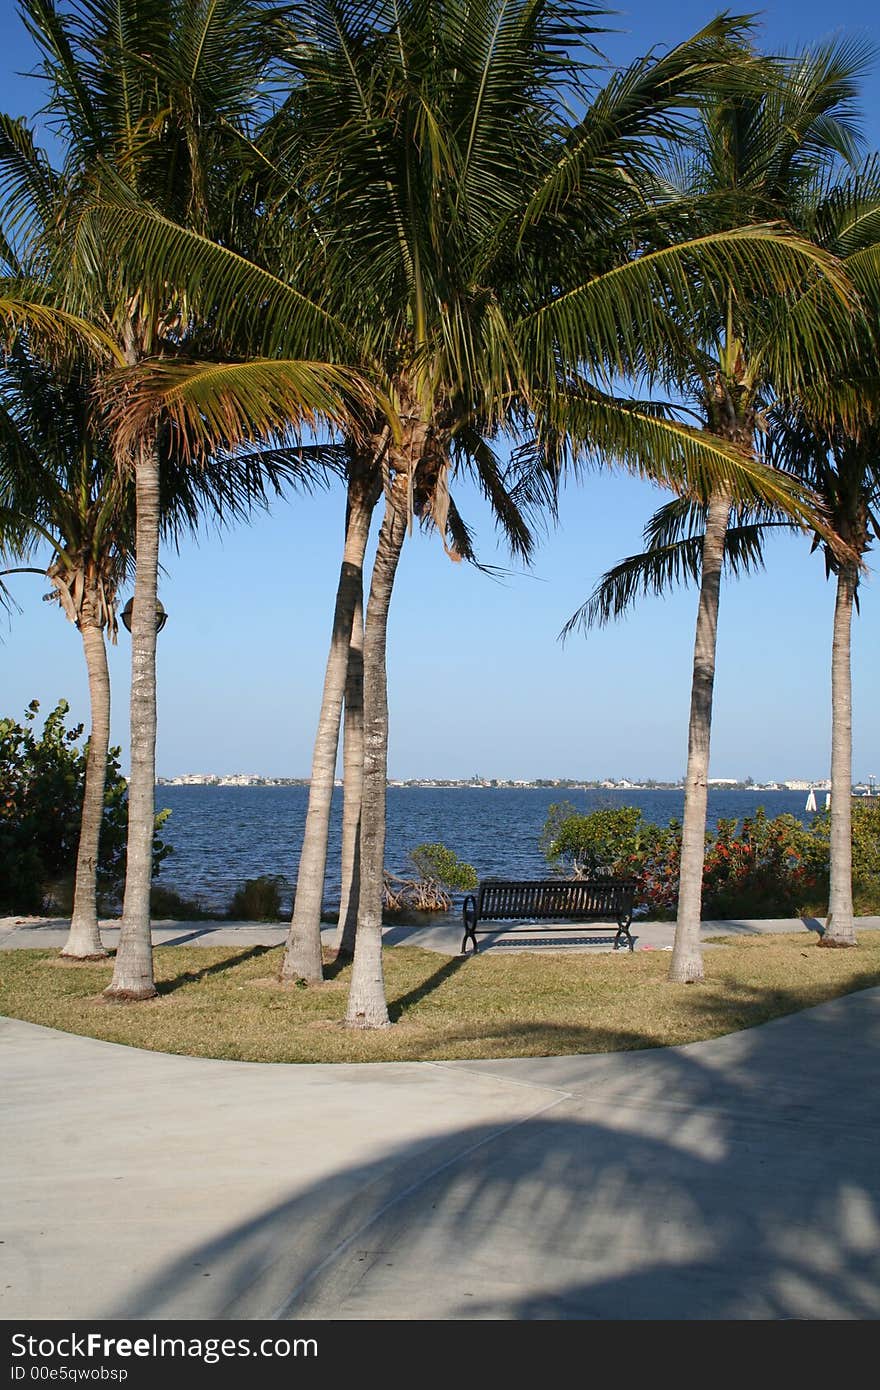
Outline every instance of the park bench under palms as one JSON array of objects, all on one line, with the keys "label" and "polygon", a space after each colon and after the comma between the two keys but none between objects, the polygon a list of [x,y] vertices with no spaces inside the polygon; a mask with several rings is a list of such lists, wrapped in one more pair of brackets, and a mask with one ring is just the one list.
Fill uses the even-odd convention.
[{"label": "park bench under palms", "polygon": [[615,951],[624,939],[632,953],[635,945],[629,929],[632,920],[635,886],[634,880],[599,878],[575,880],[506,881],[495,879],[482,880],[476,895],[467,895],[463,905],[464,934],[461,951],[466,955],[468,941],[472,941],[473,953],[478,950],[476,936],[492,931],[493,927],[480,927],[483,922],[525,922],[525,926],[506,930],[528,930],[534,922],[540,922],[544,930],[555,931],[600,929],[601,922],[616,921],[618,926],[614,942]]}]

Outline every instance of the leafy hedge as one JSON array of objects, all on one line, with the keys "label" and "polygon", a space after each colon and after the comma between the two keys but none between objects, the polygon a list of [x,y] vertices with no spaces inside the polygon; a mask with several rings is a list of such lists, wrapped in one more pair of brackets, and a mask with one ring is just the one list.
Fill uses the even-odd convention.
[{"label": "leafy hedge", "polygon": [[[752,817],[719,821],[714,832],[707,833],[703,883],[703,916],[713,918],[823,915],[827,912],[830,848],[830,812],[817,813],[806,826],[789,814],[769,819],[761,807]],[[636,806],[605,808],[581,816],[569,802],[551,806],[540,843],[550,865],[579,877],[602,873],[637,879],[637,900],[652,916],[672,916],[676,911],[681,847],[681,825],[674,820],[664,827],[646,822]],[[880,913],[880,802],[880,798],[853,800],[853,892],[857,913]]]},{"label": "leafy hedge", "polygon": [[[76,865],[88,743],[81,744],[83,725],[65,727],[69,704],[62,699],[45,718],[41,733],[36,726],[40,702],[32,700],[21,723],[9,717],[0,720],[0,912],[37,913],[44,910],[69,910]],[[118,747],[109,751],[98,869],[98,889],[106,895],[118,894],[124,882],[127,829],[127,783],[120,770]],[[154,873],[171,850],[157,835],[154,841]],[[156,818],[156,832],[171,812],[163,811]]]}]

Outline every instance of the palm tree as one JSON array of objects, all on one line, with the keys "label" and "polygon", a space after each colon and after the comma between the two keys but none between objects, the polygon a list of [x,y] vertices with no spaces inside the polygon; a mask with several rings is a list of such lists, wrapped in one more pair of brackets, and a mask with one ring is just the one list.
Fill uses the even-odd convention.
[{"label": "palm tree", "polygon": [[[83,358],[48,364],[35,357],[19,338],[0,368],[0,521],[4,534],[3,559],[24,561],[49,545],[50,561],[41,567],[19,564],[5,573],[36,573],[48,579],[61,609],[80,632],[88,675],[91,718],[71,928],[61,955],[86,961],[106,955],[97,926],[97,869],[110,729],[110,685],[104,634],[116,641],[118,590],[134,569],[134,496],[132,475],[117,468],[110,439],[94,410],[94,364]],[[315,479],[315,467],[326,463],[322,452],[288,448],[253,455],[201,459],[198,468],[180,468],[173,455],[162,458],[161,522],[164,539],[176,545],[183,531],[195,534],[207,514],[223,525],[243,518],[289,484],[309,487]]]},{"label": "palm tree", "polygon": [[880,245],[880,158],[874,156],[856,177],[840,182],[820,202],[812,224],[812,235],[841,259],[861,296],[863,311],[851,340],[849,357],[836,377],[822,373],[794,406],[777,410],[772,417],[768,445],[772,458],[801,475],[822,499],[833,529],[848,547],[843,553],[816,535],[813,545],[823,549],[827,575],[836,577],[836,597],[832,645],[831,837],[829,915],[819,944],[830,947],[856,945],[853,915],[851,794],[852,788],[852,715],[851,636],[853,609],[858,607],[861,571],[873,537],[880,537],[880,379],[877,372],[880,279],[877,272],[877,252]]},{"label": "palm tree", "polygon": [[55,372],[29,354],[21,340],[7,357],[0,375],[0,494],[3,498],[2,518],[16,527],[17,537],[6,549],[23,560],[43,544],[52,547],[49,564],[33,571],[49,579],[55,599],[80,633],[87,668],[91,717],[71,927],[61,955],[88,961],[106,955],[97,925],[97,870],[110,730],[110,685],[104,637],[105,628],[116,639],[116,593],[128,569],[131,547],[131,489],[115,468],[106,445],[95,436],[91,419],[88,372],[81,362],[71,364],[66,373]]},{"label": "palm tree", "polygon": [[[816,240],[839,257],[859,291],[864,312],[857,321],[837,378],[823,372],[795,404],[777,406],[768,416],[763,451],[772,463],[801,475],[819,500],[831,534],[844,544],[832,543],[828,534],[813,534],[813,550],[821,547],[828,575],[835,575],[837,588],[832,645],[832,780],[829,914],[820,946],[855,945],[851,869],[852,703],[850,649],[853,608],[858,606],[859,574],[873,537],[880,536],[880,385],[876,376],[877,247],[880,236],[880,162],[874,156],[859,174],[821,192],[809,216],[809,227]],[[660,593],[676,582],[699,581],[705,541],[706,507],[681,497],[658,510],[645,529],[645,549],[606,572],[581,614],[587,626],[622,615],[640,593]],[[797,529],[785,518],[767,508],[738,517],[725,535],[724,562],[732,574],[741,574],[763,562],[763,541],[770,528]]]},{"label": "palm tree", "polygon": [[[880,382],[865,380],[861,423],[829,425],[802,411],[774,421],[772,448],[787,467],[794,468],[806,478],[825,503],[835,531],[850,549],[844,556],[821,540],[827,575],[835,577],[836,592],[831,653],[831,709],[832,715],[829,909],[825,929],[817,944],[827,947],[856,945],[853,905],[852,864],[852,708],[851,635],[853,612],[858,606],[861,570],[872,539],[880,536]],[[868,372],[876,372],[876,345],[865,362]]]},{"label": "palm tree", "polygon": [[[42,56],[42,73],[50,88],[49,107],[65,149],[64,169],[53,205],[52,237],[42,239],[43,257],[54,281],[64,280],[67,307],[85,311],[114,342],[130,369],[147,360],[191,351],[196,329],[170,273],[147,285],[107,248],[94,207],[107,180],[136,207],[148,201],[193,228],[234,231],[240,171],[237,162],[272,55],[277,6],[257,0],[185,1],[169,10],[162,0],[92,0],[64,13],[50,0],[23,0],[22,13]],[[158,420],[147,434],[135,437],[118,430],[114,442],[118,463],[134,472],[137,562],[132,621],[131,765],[126,886],[120,940],[108,998],[129,1000],[154,995],[149,911],[154,813],[156,709],[155,648],[163,451]],[[342,409],[337,376],[331,381],[317,364],[299,364],[287,378],[288,418],[305,417],[316,408]],[[27,189],[27,170],[19,173],[18,185]],[[201,352],[211,349],[203,332]]]},{"label": "palm tree", "polygon": [[[320,298],[338,333],[337,349],[384,385],[394,416],[384,460],[385,510],[364,633],[364,765],[360,839],[360,911],[348,1021],[355,1026],[382,1026],[388,1021],[381,978],[381,906],[387,740],[384,656],[388,606],[409,517],[421,509],[455,542],[461,518],[449,500],[448,480],[455,446],[477,467],[494,435],[528,436],[537,423],[543,451],[596,453],[677,487],[724,487],[739,501],[765,497],[812,517],[797,489],[724,432],[698,431],[649,409],[636,409],[602,384],[681,359],[681,320],[694,315],[694,284],[710,313],[725,315],[731,284],[744,299],[786,292],[831,263],[819,250],[764,225],[694,232],[695,199],[654,207],[644,189],[656,190],[655,143],[679,133],[681,105],[728,64],[735,23],[721,19],[668,55],[644,60],[590,95],[583,120],[562,119],[562,96],[573,64],[559,56],[562,37],[595,13],[588,7],[469,5],[466,25],[455,4],[428,6],[377,6],[368,16],[309,5],[297,31],[294,89],[284,114],[291,171],[286,198],[277,193],[270,206],[293,208],[288,265],[296,268],[297,285],[168,220],[118,205],[105,227],[145,282],[188,270],[189,295],[230,327],[259,296],[262,328],[278,352],[293,341],[291,322],[309,334],[301,309],[303,295]],[[243,431],[276,426],[283,403],[282,367],[263,359],[217,371],[172,364],[141,376],[141,414],[198,399],[202,415],[217,398],[228,437],[231,417]],[[821,338],[816,289],[808,309],[793,318],[786,344],[790,349],[806,330]],[[506,517],[514,510],[497,473],[490,487]]]},{"label": "palm tree", "polygon": [[346,780],[349,836],[346,848],[350,899],[353,870],[351,839],[352,798],[357,771],[351,766],[354,712],[359,696],[351,650],[356,648],[363,630],[363,565],[373,512],[381,489],[380,461],[390,432],[386,425],[361,451],[352,450],[347,470],[347,497],[345,543],[335,604],[330,650],[328,657],[312,763],[306,821],[298,869],[291,926],[282,966],[282,978],[321,979],[322,973],[320,923],[326,868],[327,848],[343,701],[349,712],[347,717],[349,762]]},{"label": "palm tree", "polygon": [[[811,199],[838,158],[849,159],[855,152],[854,105],[864,54],[845,45],[822,47],[785,63],[751,62],[751,87],[740,77],[734,90],[716,92],[704,105],[697,154],[679,181],[700,200],[708,218],[742,221],[776,215],[803,227]],[[774,392],[798,390],[818,363],[826,367],[840,360],[846,325],[828,332],[812,285],[797,298],[751,298],[732,286],[725,306],[700,305],[700,313],[682,324],[682,369],[671,380],[692,404],[705,432],[726,440],[757,459],[756,433]],[[734,497],[726,478],[721,483],[702,493],[691,484],[690,495],[705,502],[705,522],[700,533],[700,591],[695,637],[677,924],[669,979],[686,983],[703,978],[700,932],[710,741],[721,576]],[[590,602],[571,619],[565,630],[618,610],[619,599],[633,579],[634,559],[607,577]],[[668,523],[681,515],[674,508],[657,518],[658,545]],[[740,533],[733,544],[748,550],[748,536]],[[676,560],[654,553],[660,569]],[[653,585],[655,570],[643,576]]]}]

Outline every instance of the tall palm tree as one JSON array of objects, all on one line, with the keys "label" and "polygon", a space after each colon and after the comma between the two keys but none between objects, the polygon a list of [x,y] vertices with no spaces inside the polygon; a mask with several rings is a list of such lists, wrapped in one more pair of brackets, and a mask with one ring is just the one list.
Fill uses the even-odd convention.
[{"label": "tall palm tree", "polygon": [[849,345],[850,352],[836,375],[821,371],[793,410],[775,412],[769,446],[782,463],[802,475],[822,498],[835,531],[849,547],[845,554],[816,537],[813,548],[822,543],[827,574],[836,576],[836,598],[832,647],[832,701],[830,893],[828,918],[820,945],[855,945],[852,888],[852,716],[851,633],[853,610],[858,604],[860,573],[872,537],[880,536],[880,378],[877,367],[880,344],[880,276],[877,257],[880,246],[880,157],[875,155],[855,177],[841,182],[821,200],[810,230],[816,240],[839,257],[859,292],[862,310]]},{"label": "tall palm tree", "polygon": [[[725,315],[731,284],[744,299],[787,292],[832,263],[815,248],[764,225],[694,232],[694,198],[654,207],[656,142],[680,132],[680,107],[729,64],[736,24],[723,19],[663,57],[644,60],[583,99],[586,116],[572,123],[562,104],[574,65],[563,49],[596,12],[589,6],[477,4],[462,8],[448,0],[433,5],[375,6],[369,12],[308,5],[296,31],[289,151],[298,179],[271,205],[292,207],[297,285],[166,219],[118,206],[105,226],[146,282],[189,266],[189,294],[231,325],[259,295],[263,329],[279,351],[293,340],[290,323],[309,332],[299,308],[303,292],[320,297],[339,334],[337,349],[384,385],[395,419],[385,455],[385,509],[366,616],[364,643],[364,765],[360,839],[360,910],[348,1020],[354,1026],[384,1026],[388,1020],[381,975],[381,906],[388,723],[384,663],[388,606],[410,516],[422,509],[454,543],[459,516],[449,501],[449,477],[455,444],[478,466],[485,444],[498,434],[560,436],[579,454],[593,452],[677,487],[723,485],[737,501],[765,497],[812,516],[796,488],[725,433],[701,431],[622,401],[607,383],[681,359],[681,318],[694,317],[695,284],[710,313]],[[222,372],[173,364],[141,375],[141,410],[205,408],[217,393],[227,434],[231,414],[245,431],[276,424],[284,393],[278,366],[265,359]],[[805,332],[823,342],[818,289],[785,340],[790,350]],[[483,442],[465,449],[469,431]]]},{"label": "tall palm tree", "polygon": [[[698,198],[701,215],[727,224],[774,216],[807,230],[809,204],[837,161],[853,159],[856,149],[855,104],[865,53],[850,45],[825,45],[789,61],[769,63],[744,56],[744,65],[733,90],[716,90],[704,104],[696,154],[678,175],[679,188]],[[705,433],[728,440],[745,454],[758,458],[757,431],[774,392],[798,390],[817,366],[840,361],[849,325],[839,325],[831,335],[824,330],[813,285],[796,298],[748,296],[735,283],[728,291],[726,304],[701,304],[699,313],[681,322],[683,369],[671,374],[671,380],[697,414]],[[700,931],[710,744],[721,574],[734,497],[725,478],[701,495],[706,511],[700,542],[700,590],[695,636],[677,921],[669,979],[685,983],[703,978]],[[571,619],[565,630],[603,610],[601,594],[597,606],[588,604]]]},{"label": "tall palm tree", "polygon": [[[820,502],[830,532],[813,534],[812,547],[823,551],[827,574],[835,577],[837,589],[832,644],[832,780],[829,914],[820,946],[855,945],[851,868],[852,704],[850,651],[853,608],[858,604],[860,571],[873,537],[880,536],[880,387],[876,372],[880,281],[877,274],[877,248],[880,243],[880,162],[875,155],[858,174],[819,191],[811,209],[804,203],[805,222],[812,236],[841,261],[859,292],[861,308],[836,376],[820,367],[818,379],[806,385],[798,402],[778,404],[767,416],[760,448],[772,463],[801,475]],[[644,530],[645,550],[608,570],[576,619],[588,626],[621,616],[641,593],[661,593],[675,583],[699,582],[705,550],[708,508],[684,496],[659,508]],[[724,563],[734,575],[762,564],[764,539],[772,528],[795,529],[790,521],[767,507],[738,516],[724,536]]]},{"label": "tall palm tree", "polygon": [[49,579],[55,599],[80,634],[87,669],[91,716],[71,927],[62,955],[87,961],[106,955],[97,925],[97,870],[110,730],[110,687],[104,633],[116,640],[116,593],[125,576],[131,556],[131,491],[93,429],[88,371],[81,360],[55,371],[32,357],[20,340],[5,360],[0,377],[0,492],[3,516],[18,532],[7,548],[10,558],[31,559],[33,551],[50,547],[50,561],[34,571]]},{"label": "tall palm tree", "polygon": [[[827,575],[835,577],[836,593],[831,650],[831,725],[830,891],[828,916],[819,946],[832,947],[856,945],[852,875],[852,707],[851,632],[854,609],[858,607],[862,565],[874,538],[880,538],[880,381],[865,379],[860,424],[846,423],[828,424],[802,411],[774,421],[772,447],[786,466],[797,469],[825,502],[833,527],[850,549],[844,556],[823,541],[821,545]],[[868,373],[876,372],[876,343],[866,363]]]},{"label": "tall palm tree", "polygon": [[[61,955],[82,960],[105,956],[97,919],[97,869],[110,729],[110,685],[104,634],[116,641],[118,590],[134,569],[134,489],[131,474],[117,468],[111,441],[94,407],[94,363],[83,357],[47,363],[34,356],[21,337],[7,354],[0,370],[0,526],[4,534],[3,558],[16,567],[6,572],[33,572],[47,579],[64,614],[80,633],[87,668],[91,717],[71,927]],[[183,530],[195,534],[207,514],[221,525],[242,519],[288,484],[310,486],[315,474],[315,460],[308,450],[288,448],[246,456],[201,459],[198,468],[181,468],[172,454],[163,458],[160,506],[164,539],[176,545]],[[15,564],[45,554],[48,545],[50,558],[42,566]]]},{"label": "tall palm tree", "polygon": [[[269,72],[278,7],[262,0],[185,0],[170,8],[161,0],[88,0],[71,11],[48,0],[23,0],[22,14],[42,57],[42,74],[51,91],[48,106],[65,151],[50,238],[43,238],[43,253],[55,281],[63,278],[68,308],[85,312],[111,337],[130,369],[149,359],[192,351],[195,326],[171,274],[146,285],[105,243],[94,209],[101,185],[109,180],[136,206],[148,202],[193,228],[233,232],[238,212],[229,195],[239,187],[238,157]],[[163,450],[159,420],[145,436],[116,436],[115,447],[120,466],[132,468],[135,483],[136,573],[132,628],[131,764],[126,886],[119,946],[108,997],[129,1000],[154,995],[149,911],[154,811],[156,711],[156,614]],[[306,416],[315,408],[342,409],[336,382],[321,374],[320,364],[303,364],[287,379],[289,417]],[[203,331],[201,352],[211,349]]]}]

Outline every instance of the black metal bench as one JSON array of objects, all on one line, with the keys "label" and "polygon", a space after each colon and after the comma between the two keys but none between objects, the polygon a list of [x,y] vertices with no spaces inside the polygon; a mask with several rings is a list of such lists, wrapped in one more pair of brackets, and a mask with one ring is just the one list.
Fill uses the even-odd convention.
[{"label": "black metal bench", "polygon": [[484,934],[494,930],[490,927],[481,928],[480,923],[521,921],[554,923],[547,930],[556,931],[583,929],[583,923],[618,922],[614,943],[615,951],[624,939],[632,953],[634,944],[629,928],[632,921],[635,885],[633,880],[600,879],[570,880],[508,881],[489,879],[481,881],[477,894],[466,897],[463,906],[464,933],[461,952],[466,955],[468,941],[472,941],[473,953],[477,950],[477,933]]}]

